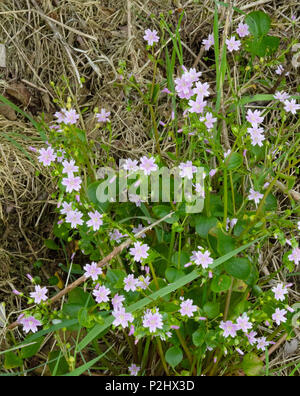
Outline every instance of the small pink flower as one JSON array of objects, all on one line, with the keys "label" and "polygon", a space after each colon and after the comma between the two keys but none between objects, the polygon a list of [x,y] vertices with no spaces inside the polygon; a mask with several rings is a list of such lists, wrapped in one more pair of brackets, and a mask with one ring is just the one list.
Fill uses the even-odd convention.
[{"label": "small pink flower", "polygon": [[92,227],[93,229],[93,231],[98,231],[103,224],[103,220],[102,219],[103,217],[104,216],[97,211],[95,213],[91,212],[88,213],[90,220],[88,221],[87,222],[88,227]]},{"label": "small pink flower", "polygon": [[248,197],[249,200],[254,200],[254,201],[257,205],[263,197],[264,197],[264,195],[260,193],[255,191],[255,190],[251,188],[250,191],[250,193]]},{"label": "small pink flower", "polygon": [[135,278],[133,274],[131,274],[124,278],[124,283],[125,285],[124,290],[128,292],[131,291],[136,291],[139,280]]},{"label": "small pink flower", "polygon": [[35,333],[38,331],[38,326],[42,326],[42,324],[40,321],[36,319],[32,316],[26,318],[23,314],[22,316],[18,318],[18,322],[23,326],[23,329],[26,334],[30,332],[31,330],[34,334]]},{"label": "small pink flower", "polygon": [[288,312],[284,309],[280,310],[278,307],[275,312],[272,316],[272,319],[276,322],[278,326],[282,323],[284,323],[288,320],[287,319],[285,316],[287,313]]},{"label": "small pink flower", "polygon": [[250,35],[249,28],[249,26],[248,25],[243,23],[242,21],[238,26],[237,33],[239,36],[239,37],[243,38],[249,35]]},{"label": "small pink flower", "polygon": [[292,101],[285,100],[287,101],[284,101],[285,108],[284,106],[285,111],[290,112],[295,115],[296,113],[300,108],[300,104],[297,104],[295,99],[290,100]]},{"label": "small pink flower", "polygon": [[151,310],[147,310],[143,318],[143,327],[148,328],[149,328],[150,333],[154,333],[157,329],[162,329],[163,327],[162,315],[159,312],[158,308],[157,307],[153,313]]},{"label": "small pink flower", "polygon": [[66,222],[71,224],[71,228],[77,228],[77,226],[79,226],[83,225],[83,221],[82,219],[83,215],[80,211],[76,210],[73,210],[68,213],[66,217]]},{"label": "small pink flower", "polygon": [[100,123],[105,123],[110,122],[109,118],[111,114],[111,112],[107,112],[105,109],[101,109],[101,112],[96,114],[97,121]]},{"label": "small pink flower", "polygon": [[50,166],[52,162],[54,162],[56,159],[56,155],[51,147],[49,147],[46,149],[43,148],[39,150],[40,157],[39,155],[38,160],[38,161],[44,165],[45,166]]},{"label": "small pink flower", "polygon": [[197,171],[197,167],[193,166],[193,165],[192,161],[188,161],[185,163],[181,163],[178,168],[180,169],[180,174],[179,172],[180,177],[185,178],[185,176],[188,180],[192,180],[193,178],[194,173],[198,172]]},{"label": "small pink flower", "polygon": [[249,319],[249,318],[245,312],[242,317],[241,315],[237,320],[237,324],[238,330],[242,330],[244,333],[248,333],[248,330],[252,329],[253,326]]},{"label": "small pink flower", "polygon": [[68,111],[65,111],[65,114],[63,122],[66,124],[68,124],[72,125],[76,124],[78,120],[80,117],[74,109],[72,109]]},{"label": "small pink flower", "polygon": [[43,301],[47,301],[48,299],[47,294],[48,292],[46,287],[41,288],[38,284],[36,287],[35,285],[35,291],[31,293],[30,292],[30,297],[34,299],[34,301],[36,304],[40,304]]},{"label": "small pink flower", "polygon": [[67,193],[71,193],[74,191],[80,191],[82,181],[80,177],[74,177],[73,174],[62,180],[62,185],[66,186],[66,191]]},{"label": "small pink flower", "polygon": [[125,308],[123,307],[119,307],[113,311],[112,314],[115,318],[115,319],[113,323],[114,326],[118,326],[121,325],[123,329],[124,328],[127,328],[129,325],[129,323],[132,323],[134,319],[131,313],[126,313]]},{"label": "small pink flower", "polygon": [[264,121],[264,116],[262,116],[262,112],[257,110],[254,111],[248,110],[246,119],[247,119],[248,122],[252,124],[252,126],[256,125],[256,126],[260,124]]},{"label": "small pink flower", "polygon": [[226,339],[227,338],[230,336],[234,338],[235,336],[236,338],[237,329],[238,331],[238,326],[231,321],[224,322],[222,321],[220,325],[220,327],[223,331],[223,335]]},{"label": "small pink flower", "polygon": [[141,158],[141,160],[140,169],[145,172],[143,173],[147,176],[148,176],[153,172],[157,171],[158,170],[158,166],[155,164],[155,160],[153,157],[149,158],[145,156]]},{"label": "small pink flower", "polygon": [[144,38],[145,42],[146,40],[149,46],[153,46],[154,43],[158,43],[159,42],[159,38],[158,33],[156,30],[151,31],[150,29],[147,29],[145,32]]},{"label": "small pink flower", "polygon": [[140,242],[136,242],[134,245],[134,246],[135,247],[130,249],[130,253],[133,257],[134,255],[134,260],[137,262],[141,262],[143,258],[144,259],[145,259],[149,256],[148,251],[150,249],[149,246]]},{"label": "small pink flower", "polygon": [[194,317],[194,312],[196,312],[198,308],[196,305],[193,305],[193,300],[189,299],[185,301],[184,301],[181,303],[179,312],[180,312],[182,316]]},{"label": "small pink flower", "polygon": [[238,39],[237,41],[236,39],[233,35],[231,38],[226,40],[227,47],[230,52],[237,51],[240,49],[241,43]]},{"label": "small pink flower", "polygon": [[295,247],[297,248],[294,248],[292,252],[288,257],[289,260],[294,262],[296,266],[297,265],[298,265],[300,261],[300,249],[299,247]]},{"label": "small pink flower", "polygon": [[129,369],[130,375],[135,376],[137,376],[139,371],[140,371],[140,367],[135,364],[133,364],[127,369]]},{"label": "small pink flower", "polygon": [[266,337],[261,337],[256,340],[257,344],[257,349],[264,351],[266,350],[266,346],[267,348],[270,344],[271,343],[266,340]]},{"label": "small pink flower", "polygon": [[288,291],[286,287],[281,283],[282,284],[279,284],[275,287],[272,288],[272,290],[275,296],[275,299],[279,301],[284,301],[285,299],[285,295],[288,294]]},{"label": "small pink flower", "polygon": [[213,34],[210,34],[208,37],[208,39],[204,39],[203,42],[204,47],[205,45],[205,50],[208,51],[214,44],[214,38]]},{"label": "small pink flower", "polygon": [[125,301],[125,299],[123,295],[116,294],[112,299],[111,301],[114,308],[114,310],[118,310],[117,309],[122,307],[123,305],[123,301]]},{"label": "small pink flower", "polygon": [[75,161],[74,160],[70,160],[69,162],[65,160],[62,164],[64,168],[63,169],[63,173],[68,175],[69,177],[73,177],[74,172],[78,172],[79,170],[78,166],[75,165]]},{"label": "small pink flower", "polygon": [[93,291],[93,294],[96,298],[96,302],[99,304],[103,302],[107,302],[109,301],[109,297],[108,296],[111,292],[109,289],[104,286],[101,286],[99,287]]},{"label": "small pink flower", "polygon": [[96,262],[92,262],[91,264],[87,264],[84,268],[85,272],[85,274],[84,274],[87,279],[90,278],[94,281],[97,281],[98,277],[103,273],[102,269],[99,267],[98,266]]}]

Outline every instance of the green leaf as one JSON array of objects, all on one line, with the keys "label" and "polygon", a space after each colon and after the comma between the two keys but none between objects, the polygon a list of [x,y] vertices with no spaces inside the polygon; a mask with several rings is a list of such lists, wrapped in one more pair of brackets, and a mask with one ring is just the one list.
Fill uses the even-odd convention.
[{"label": "green leaf", "polygon": [[[21,355],[23,359],[27,359],[35,355],[39,350],[41,346],[44,339],[45,338],[40,338],[34,343],[22,349],[21,354]],[[27,342],[26,337],[24,341],[25,343]]]},{"label": "green leaf", "polygon": [[226,291],[230,289],[231,283],[231,279],[229,276],[225,275],[219,275],[221,276],[214,277],[211,286],[211,290],[216,293],[218,293]]},{"label": "green leaf", "polygon": [[53,240],[49,239],[48,240],[44,240],[44,244],[48,249],[52,250],[56,250],[56,251],[60,249],[59,247]]},{"label": "green leaf", "polygon": [[218,221],[218,219],[214,217],[211,217],[197,216],[195,220],[196,228],[196,233],[201,236],[199,237],[206,238],[207,238],[209,231],[217,225]]},{"label": "green leaf", "polygon": [[232,170],[237,169],[241,167],[243,163],[243,157],[241,154],[234,152],[230,157],[228,162],[227,164],[227,168],[228,170]]},{"label": "green leaf", "polygon": [[261,11],[254,11],[247,15],[245,19],[245,23],[249,26],[249,30],[253,36],[257,37],[261,37],[265,35],[269,32],[271,25],[271,20],[269,16],[265,13]]},{"label": "green leaf", "polygon": [[263,367],[263,363],[257,355],[253,353],[249,353],[243,358],[242,367],[243,370],[247,376],[258,376],[261,374]]},{"label": "green leaf", "polygon": [[183,357],[183,353],[180,347],[175,346],[170,348],[169,348],[166,353],[165,356],[167,363],[173,367],[175,367],[182,361]]},{"label": "green leaf", "polygon": [[114,270],[108,270],[106,276],[107,280],[113,288],[120,289],[124,287],[124,279],[126,275],[125,275],[124,271],[116,269]]},{"label": "green leaf", "polygon": [[277,210],[277,207],[278,205],[276,197],[272,194],[269,194],[266,199],[264,207],[266,211],[273,211]]},{"label": "green leaf", "polygon": [[93,321],[89,312],[87,308],[84,307],[80,309],[78,313],[78,321],[81,326],[86,328],[90,328],[93,327]]},{"label": "green leaf", "polygon": [[[166,216],[170,213],[172,212],[172,211],[171,207],[164,205],[158,205],[160,206],[156,206],[153,208],[153,212],[157,217],[162,218]],[[173,215],[165,220],[166,223],[171,224],[172,224],[178,221],[179,220],[179,216],[177,214],[173,214]]]},{"label": "green leaf", "polygon": [[207,332],[206,328],[204,327],[200,327],[199,329],[195,331],[192,335],[192,339],[195,346],[197,347],[201,346],[204,342],[205,340],[205,336]]},{"label": "green leaf", "polygon": [[69,372],[69,366],[64,356],[63,356],[61,351],[51,351],[48,357],[49,363],[50,364],[48,364],[50,372],[51,372],[52,376],[60,376],[65,374]]},{"label": "green leaf", "polygon": [[209,302],[204,305],[203,309],[205,313],[208,318],[209,319],[213,319],[217,317],[220,313],[220,303],[217,303]]},{"label": "green leaf", "polygon": [[8,370],[23,366],[23,359],[13,352],[7,352],[5,355],[4,368]]},{"label": "green leaf", "polygon": [[279,38],[272,36],[266,36],[259,38],[255,38],[252,40],[248,41],[246,49],[251,53],[259,57],[263,57],[272,55],[272,54],[278,50],[280,43],[280,38]]},{"label": "green leaf", "polygon": [[235,248],[235,240],[229,235],[224,234],[219,228],[218,233],[217,240],[217,244],[218,252],[222,255],[226,254],[234,250]]},{"label": "green leaf", "polygon": [[168,268],[165,273],[166,278],[168,281],[168,282],[172,283],[183,277],[186,274],[182,271],[171,267],[172,268]]},{"label": "green leaf", "polygon": [[235,278],[243,280],[247,280],[250,275],[251,271],[251,265],[250,261],[246,258],[240,258],[236,257],[238,258],[233,258],[227,261],[224,265],[225,270],[227,273]]}]

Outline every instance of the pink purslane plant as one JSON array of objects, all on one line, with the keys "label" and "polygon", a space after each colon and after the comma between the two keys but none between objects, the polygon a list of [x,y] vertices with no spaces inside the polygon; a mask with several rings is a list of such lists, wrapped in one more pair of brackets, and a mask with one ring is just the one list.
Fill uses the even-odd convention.
[{"label": "pink purslane plant", "polygon": [[249,200],[254,200],[255,203],[258,204],[264,196],[264,195],[258,192],[251,188],[250,191],[250,193],[248,197]]},{"label": "pink purslane plant", "polygon": [[66,188],[66,192],[68,193],[72,193],[74,191],[79,192],[81,188],[82,179],[78,176],[76,177],[72,175],[71,175],[62,180],[62,186],[63,184]]},{"label": "pink purslane plant", "polygon": [[114,326],[118,326],[121,325],[123,329],[124,328],[127,328],[129,325],[129,323],[132,323],[134,319],[132,314],[130,313],[126,313],[126,311],[124,307],[119,307],[113,311],[112,314],[115,318],[114,322],[113,323]]},{"label": "pink purslane plant", "polygon": [[288,312],[284,309],[280,310],[282,309],[277,308],[275,312],[272,316],[272,319],[276,322],[278,326],[282,323],[284,323],[288,320],[287,319],[285,316],[287,313]]},{"label": "pink purslane plant", "polygon": [[88,220],[87,223],[88,227],[92,227],[93,229],[93,231],[98,231],[103,224],[103,220],[102,219],[103,217],[104,216],[97,211],[95,212],[89,212],[88,214],[90,218],[89,222]]},{"label": "pink purslane plant", "polygon": [[235,338],[238,330],[238,326],[231,321],[225,321],[227,322],[222,321],[220,325],[220,327],[223,331],[223,336],[226,338],[230,337],[228,336]]},{"label": "pink purslane plant", "polygon": [[249,35],[250,35],[249,27],[248,25],[243,23],[242,21],[238,26],[237,33],[241,39],[242,38],[243,38]]},{"label": "pink purslane plant", "polygon": [[272,288],[272,293],[273,291],[276,300],[280,301],[284,301],[285,299],[285,295],[289,294],[288,293],[288,289],[287,291],[286,285],[285,287],[282,283],[280,284],[276,285],[278,286]]},{"label": "pink purslane plant", "polygon": [[84,223],[82,218],[84,214],[77,210],[73,210],[69,212],[68,213],[66,217],[66,222],[71,224],[71,228],[76,228],[79,226],[83,225],[83,223]]},{"label": "pink purslane plant", "polygon": [[193,262],[198,266],[202,266],[203,269],[206,269],[213,263],[213,259],[211,257],[211,253],[208,251],[204,251],[203,253],[203,248],[199,246],[199,248],[198,246],[199,251],[193,251],[193,256],[192,254],[191,261]]},{"label": "pink purslane plant", "polygon": [[297,248],[294,248],[292,252],[288,257],[289,260],[294,262],[296,266],[297,265],[298,265],[300,261],[300,249],[299,247],[295,247]]},{"label": "pink purslane plant", "polygon": [[209,34],[208,38],[203,40],[203,45],[205,46],[205,50],[208,51],[214,44],[214,38],[213,34]]},{"label": "pink purslane plant", "polygon": [[227,47],[230,52],[237,51],[240,49],[241,45],[241,44],[240,40],[236,40],[236,39],[233,35],[231,38],[226,40]]},{"label": "pink purslane plant", "polygon": [[112,113],[105,110],[106,109],[101,109],[100,113],[97,113],[96,116],[98,122],[101,123],[105,123],[110,122],[109,118],[111,114]]},{"label": "pink purslane plant", "polygon": [[131,274],[124,278],[124,282],[125,286],[124,289],[126,292],[133,291],[133,292],[136,291],[139,281],[139,280],[135,278],[133,274]]}]

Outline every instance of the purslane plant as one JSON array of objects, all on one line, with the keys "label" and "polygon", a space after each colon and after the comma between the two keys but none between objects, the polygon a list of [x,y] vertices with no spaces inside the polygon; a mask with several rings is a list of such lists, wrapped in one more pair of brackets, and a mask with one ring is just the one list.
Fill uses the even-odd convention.
[{"label": "purslane plant", "polygon": [[[277,200],[273,192],[280,177],[288,181],[287,192],[293,187],[290,183],[298,163],[296,155],[299,138],[296,133],[284,135],[287,124],[299,126],[296,116],[300,106],[290,93],[283,92],[284,86],[268,97],[271,106],[242,106],[234,89],[226,56],[223,60],[229,86],[235,99],[227,105],[228,115],[221,114],[215,104],[219,101],[214,97],[215,85],[205,80],[200,71],[182,66],[179,75],[168,73],[167,86],[157,84],[154,77],[148,97],[132,76],[127,77],[125,69],[121,71],[124,87],[137,90],[150,110],[153,133],[158,148],[167,130],[176,147],[176,153],[167,153],[169,164],[175,165],[182,180],[193,182],[193,194],[204,199],[204,211],[191,216],[186,210],[186,202],[153,203],[150,196],[139,195],[142,182],[167,164],[160,151],[136,158],[126,158],[121,169],[114,169],[117,175],[107,180],[112,186],[124,171],[137,178],[129,186],[136,185],[137,194],[129,194],[127,202],[98,202],[96,191],[103,181],[97,179],[95,148],[79,125],[80,115],[72,106],[71,100],[55,115],[56,121],[50,126],[47,146],[37,152],[38,161],[50,170],[57,183],[57,191],[52,198],[57,200],[58,221],[54,228],[54,235],[65,244],[75,240],[80,250],[76,255],[85,258],[85,266],[76,266],[77,272],[85,276],[84,291],[73,290],[62,308],[49,309],[48,299],[53,293],[52,289],[43,287],[31,276],[33,290],[27,300],[30,308],[17,318],[25,334],[48,328],[67,319],[76,319],[79,327],[87,332],[98,324],[103,324],[108,317],[112,317],[112,328],[120,331],[135,361],[127,363],[130,375],[147,375],[147,357],[138,346],[143,344],[147,351],[151,350],[153,359],[159,356],[162,366],[158,373],[202,374],[231,373],[242,367],[245,373],[260,373],[263,367],[258,355],[277,343],[279,335],[293,336],[295,309],[289,305],[289,289],[293,285],[275,281],[275,275],[264,281],[260,281],[258,264],[262,246],[275,237],[288,247],[282,263],[291,273],[300,262],[300,251],[296,236],[300,226],[295,217],[300,209],[292,199],[290,208],[282,216],[276,214]],[[243,48],[254,33],[249,25],[241,21],[234,35],[225,40],[228,56],[247,59],[247,55]],[[176,101],[176,113],[172,110],[168,123],[154,113],[156,105],[152,97],[158,86],[162,100]],[[195,271],[200,276],[194,281],[162,298],[152,300],[153,293]],[[96,264],[127,238],[132,238],[132,246],[102,269]],[[95,114],[96,127],[111,135],[111,120],[113,113],[103,108]],[[255,246],[214,268],[215,260],[258,238],[262,238]],[[157,31],[147,29],[144,37],[156,69],[159,65],[152,49],[161,42]],[[172,216],[149,233],[142,232],[149,224],[171,212]],[[203,43],[206,51],[212,51],[219,33],[216,29]],[[128,312],[128,307],[148,296],[150,300],[145,309]],[[197,167],[204,168],[204,185],[196,182]],[[270,129],[268,122],[271,112],[277,116],[276,129]],[[230,148],[223,146],[222,135],[231,131]],[[73,256],[67,269],[68,275],[74,277]],[[182,114],[182,125],[178,127],[178,114]],[[16,295],[25,298],[22,293],[15,291]],[[74,300],[80,307],[74,310]],[[99,167],[108,164],[104,161]]]}]

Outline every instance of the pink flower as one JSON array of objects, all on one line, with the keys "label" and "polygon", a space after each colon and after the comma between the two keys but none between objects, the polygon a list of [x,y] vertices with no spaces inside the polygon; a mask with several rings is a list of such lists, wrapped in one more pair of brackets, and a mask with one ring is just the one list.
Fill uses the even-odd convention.
[{"label": "pink flower", "polygon": [[240,49],[241,43],[238,39],[237,41],[236,39],[233,35],[231,38],[226,40],[226,42],[228,49],[230,52],[237,51]]},{"label": "pink flower", "polygon": [[56,155],[51,147],[49,147],[46,149],[43,148],[39,150],[40,157],[39,155],[38,160],[38,161],[44,165],[45,166],[50,166],[52,162],[54,162],[56,159]]},{"label": "pink flower", "polygon": [[284,106],[285,111],[290,112],[295,115],[296,113],[300,108],[300,104],[297,104],[295,99],[290,100],[292,101],[285,100],[287,101],[284,101],[285,108]]},{"label": "pink flower", "polygon": [[204,118],[200,119],[200,121],[205,122],[205,126],[207,127],[208,131],[209,131],[214,128],[214,125],[217,120],[217,118],[214,118],[212,113],[208,112],[205,116]]},{"label": "pink flower", "polygon": [[288,291],[286,287],[281,283],[282,284],[279,284],[275,287],[272,288],[272,290],[275,296],[275,299],[279,301],[284,301],[285,299],[285,295],[288,294]]},{"label": "pink flower", "polygon": [[70,175],[62,180],[62,185],[66,186],[66,191],[67,193],[71,193],[74,191],[80,191],[82,181],[80,177],[75,177]]},{"label": "pink flower", "polygon": [[237,319],[237,326],[238,330],[242,330],[245,334],[246,333],[253,327],[249,319],[249,318],[245,312],[244,314]]},{"label": "pink flower", "polygon": [[57,112],[53,115],[57,118],[56,122],[60,124],[63,123],[65,123],[65,117],[66,109],[61,109],[61,112]]},{"label": "pink flower", "polygon": [[109,301],[109,297],[108,296],[111,292],[109,289],[104,286],[101,286],[96,289],[94,289],[93,294],[96,298],[96,302],[99,304],[103,302],[107,302]]},{"label": "pink flower", "polygon": [[65,111],[64,120],[62,121],[66,124],[68,124],[72,125],[76,124],[78,120],[80,117],[74,109],[72,109],[68,111]]},{"label": "pink flower", "polygon": [[140,367],[135,364],[131,364],[133,365],[129,366],[129,369],[128,367],[131,376],[137,376],[139,371],[140,371]]},{"label": "pink flower", "polygon": [[144,173],[147,177],[148,176],[153,172],[157,171],[158,170],[158,166],[155,164],[155,160],[153,157],[149,158],[145,156],[141,158],[140,170],[144,171]]},{"label": "pink flower", "polygon": [[133,257],[134,255],[134,260],[137,262],[141,262],[143,258],[144,259],[145,259],[150,255],[147,253],[149,249],[149,246],[140,242],[136,242],[134,245],[134,246],[135,247],[130,249],[130,253]]},{"label": "pink flower", "polygon": [[118,243],[122,242],[121,241],[121,238],[123,238],[127,236],[128,235],[124,235],[117,229],[113,230],[115,231],[109,233],[110,238]]},{"label": "pink flower", "polygon": [[190,100],[189,103],[190,108],[189,111],[191,113],[202,114],[207,103],[206,101],[203,101],[203,99],[201,96],[197,96],[196,101]]},{"label": "pink flower", "polygon": [[[136,235],[143,231],[144,230],[144,226],[141,224],[139,224],[138,227],[134,227],[133,229],[133,233]],[[146,234],[145,233],[141,233],[143,234],[140,234],[139,238],[143,238],[142,239],[146,238]]]},{"label": "pink flower", "polygon": [[38,326],[42,326],[41,322],[32,316],[26,318],[23,316],[24,317],[19,317],[18,321],[23,327],[23,329],[26,334],[30,332],[31,330],[34,334],[35,333],[38,331]]},{"label": "pink flower", "polygon": [[283,103],[289,99],[290,97],[291,96],[287,93],[282,91],[277,91],[274,96],[274,99],[278,100]]},{"label": "pink flower", "polygon": [[211,178],[215,176],[218,170],[216,169],[212,169],[209,173],[209,175]]},{"label": "pink flower", "polygon": [[266,337],[261,337],[256,340],[257,344],[257,349],[261,349],[259,350],[265,351],[266,349],[270,344],[270,342],[266,341]]},{"label": "pink flower", "polygon": [[111,301],[114,308],[114,310],[118,310],[117,309],[122,307],[123,305],[123,301],[125,301],[125,299],[123,295],[119,295],[118,292],[112,299]]},{"label": "pink flower", "polygon": [[180,312],[182,316],[194,317],[194,312],[196,312],[198,308],[196,305],[193,305],[193,300],[189,299],[185,301],[184,301],[181,303],[179,312]]},{"label": "pink flower", "polygon": [[158,308],[155,308],[153,313],[151,310],[147,310],[143,318],[143,327],[148,328],[149,328],[150,333],[154,333],[157,329],[162,329],[163,327],[162,315],[159,312]]},{"label": "pink flower", "polygon": [[213,34],[210,34],[208,37],[208,39],[204,39],[203,42],[204,47],[205,45],[205,50],[208,51],[211,47],[212,46],[214,45],[214,38]]},{"label": "pink flower", "polygon": [[105,123],[110,122],[109,118],[111,114],[111,112],[107,112],[105,109],[101,109],[101,112],[96,114],[97,121],[100,123]]},{"label": "pink flower", "polygon": [[299,247],[295,247],[297,248],[294,248],[292,252],[288,257],[289,260],[294,262],[296,266],[297,265],[298,265],[300,261],[300,249]]},{"label": "pink flower", "polygon": [[194,95],[192,87],[192,82],[187,80],[183,75],[182,78],[179,78],[175,79],[175,83],[176,85],[175,89],[181,99],[189,99]]},{"label": "pink flower", "polygon": [[288,320],[287,319],[285,316],[287,313],[288,312],[284,309],[280,310],[278,307],[275,312],[272,316],[272,319],[276,322],[278,326],[282,323],[284,323]]},{"label": "pink flower", "polygon": [[41,288],[38,284],[36,287],[35,285],[35,292],[30,293],[30,297],[34,299],[34,301],[36,304],[40,304],[43,301],[47,301],[48,299],[47,294],[48,292],[46,287]]},{"label": "pink flower", "polygon": [[238,26],[237,33],[239,36],[239,37],[243,38],[249,35],[250,35],[249,28],[249,26],[248,25],[243,23],[242,21]]},{"label": "pink flower", "polygon": [[88,227],[92,227],[93,229],[93,231],[98,231],[103,224],[103,220],[102,219],[103,217],[104,216],[97,211],[95,213],[91,212],[88,213],[90,219],[87,223]]},{"label": "pink flower", "polygon": [[283,73],[284,69],[282,65],[279,65],[275,72],[276,74],[281,75]]},{"label": "pink flower", "polygon": [[123,169],[128,171],[130,172],[134,172],[138,171],[139,167],[138,165],[138,161],[136,160],[127,159],[124,163],[123,165]]},{"label": "pink flower", "polygon": [[102,274],[103,272],[101,268],[99,267],[98,266],[96,262],[92,262],[91,264],[87,264],[84,268],[85,272],[85,274],[84,274],[87,279],[90,278],[94,281],[96,281],[98,280],[98,276]]},{"label": "pink flower", "polygon": [[203,98],[211,96],[209,91],[210,85],[208,83],[204,83],[198,82],[196,84],[196,88],[193,89],[193,93],[197,95],[198,97],[203,99]]},{"label": "pink flower", "polygon": [[71,212],[73,211],[72,204],[72,203],[63,202],[62,204],[63,208],[63,209],[60,210],[61,215],[62,214],[66,214],[66,215]]},{"label": "pink flower", "polygon": [[226,339],[227,338],[230,336],[234,338],[236,335],[238,328],[238,326],[231,321],[225,321],[227,322],[222,321],[220,325],[220,327],[223,331],[223,335]]},{"label": "pink flower", "polygon": [[114,322],[113,323],[114,326],[118,326],[121,325],[123,329],[124,328],[127,328],[129,325],[129,323],[132,323],[134,319],[131,313],[126,313],[125,308],[123,307],[119,307],[112,312],[112,314],[115,318]]},{"label": "pink flower", "polygon": [[193,166],[193,165],[192,161],[188,161],[185,163],[181,163],[178,168],[180,169],[180,174],[179,172],[180,177],[185,178],[185,176],[188,180],[192,180],[193,178],[193,174],[197,172],[197,167]]},{"label": "pink flower", "polygon": [[148,274],[146,277],[142,275],[138,279],[137,287],[143,289],[141,290],[146,290],[150,284],[151,282],[150,276]]},{"label": "pink flower", "polygon": [[73,210],[68,213],[66,217],[66,222],[71,224],[71,228],[77,228],[77,226],[79,226],[83,225],[83,221],[82,219],[83,215],[80,211],[76,210]]},{"label": "pink flower", "polygon": [[147,29],[145,32],[144,38],[145,42],[146,40],[149,46],[153,46],[154,43],[158,43],[159,42],[159,38],[158,33],[156,30],[151,31],[150,29]]},{"label": "pink flower", "polygon": [[264,195],[260,193],[255,191],[255,190],[251,188],[250,191],[250,193],[248,197],[249,200],[254,200],[254,201],[257,205],[263,197],[264,197]]},{"label": "pink flower", "polygon": [[68,177],[73,177],[74,172],[78,172],[79,170],[78,166],[75,166],[75,162],[74,160],[70,160],[70,162],[69,162],[65,160],[62,164],[63,164],[63,172],[64,174],[68,174]]},{"label": "pink flower", "polygon": [[256,109],[253,113],[251,110],[248,110],[246,119],[247,119],[248,122],[252,124],[252,126],[256,126],[260,124],[264,121],[264,117],[262,116],[262,112],[257,110]]},{"label": "pink flower", "polygon": [[133,274],[131,274],[124,278],[124,283],[125,285],[124,290],[128,292],[131,291],[136,291],[139,280],[135,278]]},{"label": "pink flower", "polygon": [[255,337],[257,334],[257,333],[253,331],[248,334],[247,335],[248,340],[250,344],[251,345],[253,346],[257,341]]},{"label": "pink flower", "polygon": [[[205,251],[204,253],[199,250],[200,251],[197,251],[193,252],[193,256],[191,257],[191,261],[195,262],[196,265],[199,266],[201,265],[203,269],[205,269],[209,267],[209,265],[213,263],[213,259],[211,258],[211,254],[209,251]],[[197,247],[200,249],[201,249],[201,247]]]}]

